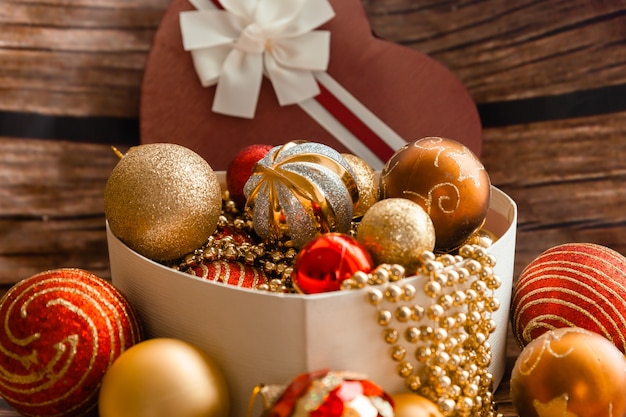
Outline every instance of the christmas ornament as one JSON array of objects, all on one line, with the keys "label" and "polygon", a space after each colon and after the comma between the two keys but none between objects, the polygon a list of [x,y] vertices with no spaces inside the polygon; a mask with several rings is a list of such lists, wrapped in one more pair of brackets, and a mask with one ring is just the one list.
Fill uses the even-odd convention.
[{"label": "christmas ornament", "polygon": [[212,281],[236,286],[246,288],[256,288],[261,285],[267,284],[269,280],[266,274],[260,269],[235,261],[215,261],[211,262],[201,263],[194,267],[187,270],[189,274]]},{"label": "christmas ornament", "polygon": [[98,392],[104,374],[120,354],[141,340],[142,334],[136,314],[124,296],[109,283],[84,270],[76,269],[58,269],[40,273],[19,282],[10,289],[0,302],[0,314],[3,324],[0,336],[0,396],[24,416],[45,416],[70,417],[90,415],[96,409]]},{"label": "christmas ornament", "polygon": [[226,182],[230,197],[237,205],[242,206],[246,203],[246,198],[243,189],[245,184],[251,175],[255,164],[267,154],[273,147],[272,145],[260,144],[253,144],[245,147],[238,152],[227,167],[226,176]]},{"label": "christmas ornament", "polygon": [[451,251],[464,243],[469,236],[481,227],[485,220],[489,207],[491,186],[489,177],[481,162],[467,147],[453,140],[439,137],[427,137],[408,144],[397,151],[387,162],[381,173],[381,198],[401,197],[409,199],[421,205],[432,219],[436,234],[436,251]]},{"label": "christmas ornament", "polygon": [[535,259],[523,270],[514,288],[511,310],[511,319],[513,331],[520,346],[524,346],[550,329],[563,327],[580,327],[604,336],[615,344],[622,352],[626,352],[626,258],[612,249],[600,245],[588,243],[569,243],[550,248]]},{"label": "christmas ornament", "polygon": [[545,333],[527,345],[516,360],[511,377],[511,397],[513,404],[520,415],[526,417],[571,417],[626,416],[626,362],[622,354],[612,343],[602,336],[576,327],[555,329]]},{"label": "christmas ornament", "polygon": [[358,200],[358,190],[350,166],[338,152],[325,145],[309,142],[295,141],[274,148],[256,164],[253,174],[245,185],[244,190],[252,215],[255,231],[262,239],[274,241],[286,238],[291,239],[296,247],[300,248],[310,240],[321,233],[332,232],[348,232],[351,223],[354,202]]},{"label": "christmas ornament", "polygon": [[206,239],[215,231],[222,204],[220,185],[216,175],[206,161],[193,151],[182,146],[165,143],[135,146],[122,158],[110,174],[104,193],[104,210],[112,233],[135,251],[153,260],[170,260],[180,257],[205,243]]},{"label": "christmas ornament", "polygon": [[391,396],[394,404],[394,417],[443,417],[435,403],[424,397],[413,393],[399,393]]},{"label": "christmas ornament", "polygon": [[432,221],[421,206],[407,199],[399,198],[389,198],[375,203],[365,214],[358,225],[356,238],[370,253],[376,264],[386,263],[399,264],[405,267],[408,273],[415,271],[420,263],[420,255],[425,251],[432,251],[435,245],[435,231]]},{"label": "christmas ornament", "polygon": [[356,183],[359,197],[353,208],[353,217],[362,217],[368,209],[379,199],[379,181],[374,169],[361,158],[352,154],[343,153],[343,156],[352,169]]},{"label": "christmas ornament", "polygon": [[224,377],[219,369],[211,359],[196,347],[180,340],[168,338],[154,338],[138,344],[120,356],[106,374],[103,380],[99,398],[99,409],[100,417],[197,417],[228,417],[230,408],[228,391]]},{"label": "christmas ornament", "polygon": [[357,271],[370,272],[373,267],[371,257],[365,248],[355,239],[345,234],[335,233],[326,233],[313,239],[303,247],[296,258],[292,273],[293,285],[298,291],[307,294],[335,291],[339,290],[343,281],[353,276]]},{"label": "christmas ornament", "polygon": [[269,410],[266,417],[393,417],[393,404],[389,395],[379,386],[362,375],[355,373],[343,371],[331,371],[324,370],[298,376],[293,381],[284,391],[273,406]]}]

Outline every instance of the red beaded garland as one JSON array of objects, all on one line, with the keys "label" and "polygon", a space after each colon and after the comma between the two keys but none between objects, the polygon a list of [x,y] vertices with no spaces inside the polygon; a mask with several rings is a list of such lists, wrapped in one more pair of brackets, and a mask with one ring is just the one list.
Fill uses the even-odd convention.
[{"label": "red beaded garland", "polygon": [[104,374],[119,355],[142,339],[142,333],[138,319],[132,307],[121,293],[109,283],[84,270],[64,268],[41,273],[21,281],[12,287],[0,301],[0,316],[2,323],[0,334],[0,396],[24,416],[45,416],[70,417],[90,415],[96,408],[99,389]]},{"label": "red beaded garland", "polygon": [[301,292],[309,294],[333,291],[339,290],[343,281],[349,278],[357,271],[370,272],[373,268],[373,262],[369,253],[357,240],[345,234],[337,233],[327,233],[314,238],[301,249],[295,261],[292,277],[294,286]]},{"label": "red beaded garland", "polygon": [[256,162],[263,158],[273,147],[272,145],[260,144],[252,144],[242,149],[238,152],[230,163],[227,169],[226,176],[227,187],[231,199],[241,206],[245,205],[246,199],[243,190],[245,184],[249,178]]}]

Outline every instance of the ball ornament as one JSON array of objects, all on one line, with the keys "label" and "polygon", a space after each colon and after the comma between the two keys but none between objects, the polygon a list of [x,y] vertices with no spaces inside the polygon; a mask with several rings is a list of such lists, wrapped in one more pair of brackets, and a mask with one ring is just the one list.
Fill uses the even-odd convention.
[{"label": "ball ornament", "polygon": [[310,240],[321,233],[334,232],[346,233],[350,228],[353,212],[353,203],[358,200],[358,191],[351,167],[338,152],[326,145],[311,142],[293,141],[274,148],[256,164],[252,175],[244,187],[248,207],[251,212],[256,233],[263,239],[271,241],[290,239],[296,247],[300,248]]},{"label": "ball ornament", "polygon": [[132,249],[148,258],[161,261],[174,259],[180,257],[202,245],[216,229],[219,216],[221,212],[222,192],[216,174],[205,160],[190,149],[179,145],[167,143],[156,143],[136,146],[130,149],[121,159],[111,173],[106,184],[104,195],[104,210],[112,233]]},{"label": "ball ornament", "polygon": [[561,328],[546,332],[526,346],[517,359],[511,374],[511,400],[521,417],[571,417],[626,416],[626,362],[622,353],[607,339],[595,333],[579,328]]},{"label": "ball ornament", "polygon": [[168,338],[156,338],[139,343],[119,357],[103,378],[99,399],[99,417],[229,417],[230,397],[224,376],[213,360],[195,346],[181,340]]},{"label": "ball ornament", "polygon": [[372,260],[367,250],[355,239],[345,234],[335,233],[326,233],[311,240],[301,249],[294,263],[292,277],[294,286],[302,293],[310,294],[340,290],[342,282],[351,277],[358,271],[369,273],[373,267]]},{"label": "ball ornament", "polygon": [[568,327],[580,327],[604,336],[622,351],[626,352],[626,257],[607,247],[591,243],[568,243],[549,248],[528,264],[522,272],[514,287],[511,309],[511,319],[513,332],[520,346],[524,346],[544,333],[555,328]]},{"label": "ball ornament", "polygon": [[420,256],[424,251],[432,251],[435,245],[435,230],[432,221],[423,208],[413,201],[402,198],[389,198],[377,202],[366,212],[357,228],[356,239],[369,251],[376,265],[385,263],[402,265],[406,270],[408,274],[415,272],[421,263]]},{"label": "ball ornament", "polygon": [[226,173],[226,183],[230,198],[239,206],[244,207],[246,199],[243,189],[245,184],[251,175],[255,164],[267,154],[273,147],[272,145],[262,144],[253,144],[245,147],[238,152],[228,166]]},{"label": "ball ornament", "polygon": [[0,316],[2,323],[0,334],[0,394],[5,401],[25,416],[54,417],[74,417],[92,415],[97,408],[98,393],[104,374],[119,356],[133,345],[141,341],[142,335],[141,327],[134,310],[123,295],[108,282],[84,270],[66,268],[43,272],[23,280],[13,286],[0,301]]},{"label": "ball ornament", "polygon": [[381,198],[407,198],[422,206],[432,220],[436,234],[436,251],[445,251],[455,250],[483,225],[489,208],[491,191],[490,179],[482,163],[470,149],[455,140],[439,137],[426,137],[410,143],[399,149],[388,161],[381,172]]}]

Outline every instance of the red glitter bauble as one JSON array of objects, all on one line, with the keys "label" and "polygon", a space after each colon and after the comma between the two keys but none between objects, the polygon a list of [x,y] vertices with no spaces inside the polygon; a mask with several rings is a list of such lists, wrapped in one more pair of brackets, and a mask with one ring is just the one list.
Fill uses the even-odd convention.
[{"label": "red glitter bauble", "polygon": [[343,281],[349,278],[358,271],[369,272],[373,269],[373,263],[370,254],[357,240],[347,235],[339,233],[325,233],[311,240],[301,249],[294,263],[292,278],[295,287],[302,293],[310,294],[340,290]]},{"label": "red glitter bauble", "polygon": [[256,162],[263,158],[273,147],[272,145],[258,144],[253,144],[242,149],[238,152],[230,163],[227,169],[226,176],[227,187],[231,199],[241,206],[245,205],[246,199],[243,190],[245,184],[249,178]]},{"label": "red glitter bauble", "polygon": [[215,261],[211,262],[204,262],[192,268],[188,271],[193,275],[208,280],[245,288],[255,288],[261,284],[267,283],[269,279],[263,270],[239,262],[229,261]]},{"label": "red glitter bauble", "polygon": [[68,417],[92,415],[96,414],[99,389],[104,374],[120,354],[141,340],[142,332],[136,313],[123,295],[111,284],[84,270],[64,268],[41,273],[21,281],[12,287],[0,301],[0,315],[3,325],[0,334],[0,395],[12,406],[24,416],[45,416]]},{"label": "red glitter bauble", "polygon": [[622,351],[626,352],[626,257],[615,251],[604,246],[590,243],[569,243],[552,247],[530,262],[522,272],[514,288],[511,310],[513,332],[521,346],[525,346],[543,334],[555,328],[578,327],[603,335]]}]

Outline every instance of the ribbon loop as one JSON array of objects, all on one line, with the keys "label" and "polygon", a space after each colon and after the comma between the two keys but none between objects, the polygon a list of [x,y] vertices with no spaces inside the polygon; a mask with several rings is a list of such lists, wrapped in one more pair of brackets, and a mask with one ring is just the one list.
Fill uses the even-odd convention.
[{"label": "ribbon loop", "polygon": [[326,70],[329,61],[330,37],[329,32],[313,30],[332,18],[334,14],[328,0],[222,0],[226,11],[206,9],[203,2],[200,10],[181,13],[180,22],[184,48],[191,52],[196,71],[203,86],[217,85],[213,111],[227,115],[250,118],[254,117],[263,74],[268,74],[281,105],[294,104],[313,97],[319,94],[319,88],[314,80],[313,72]]}]

